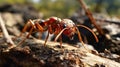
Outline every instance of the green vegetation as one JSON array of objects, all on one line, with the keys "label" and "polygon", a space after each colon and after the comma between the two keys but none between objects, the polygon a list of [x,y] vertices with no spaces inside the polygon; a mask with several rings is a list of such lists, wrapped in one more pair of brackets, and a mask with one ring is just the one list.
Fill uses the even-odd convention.
[{"label": "green vegetation", "polygon": [[[32,5],[38,10],[42,13],[43,13],[44,17],[54,16],[63,17],[61,18],[69,17],[76,11],[80,8],[80,5],[78,1],[76,0],[0,0],[0,4],[8,3],[13,4],[17,3],[22,4],[27,4]],[[104,12],[109,14],[110,15],[115,15],[120,17],[120,0],[83,0],[86,1],[87,5],[91,6],[90,7],[90,10],[93,12],[97,12],[99,13]],[[38,2],[35,2],[36,1]]]},{"label": "green vegetation", "polygon": [[119,5],[120,1],[120,0],[93,0],[92,4],[90,1],[89,3],[91,7],[92,5],[93,9],[92,8],[93,12],[105,12],[109,14],[110,15],[115,15],[120,17],[120,3]]},{"label": "green vegetation", "polygon": [[30,0],[0,0],[0,4],[5,4],[6,3],[13,4],[17,3],[21,4],[25,4],[29,2],[33,2]]},{"label": "green vegetation", "polygon": [[63,17],[67,17],[74,13],[79,7],[79,3],[73,0],[53,0],[55,1],[51,0],[42,0],[38,3],[37,8],[42,12],[43,12],[45,16],[54,16]]}]

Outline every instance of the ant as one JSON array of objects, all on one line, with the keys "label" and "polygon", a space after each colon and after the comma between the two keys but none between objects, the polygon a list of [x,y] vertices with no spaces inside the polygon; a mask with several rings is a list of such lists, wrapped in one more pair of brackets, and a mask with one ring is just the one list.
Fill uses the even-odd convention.
[{"label": "ant", "polygon": [[[63,19],[61,20],[60,18],[56,17],[50,17],[49,19],[45,20],[35,19],[37,20],[32,20],[30,19],[25,25],[20,35],[21,37],[23,33],[26,32],[27,29],[30,28],[30,30],[26,37],[24,37],[26,38],[22,40],[18,45],[19,45],[23,42],[30,36],[33,31],[41,32],[48,31],[47,37],[46,37],[44,45],[45,46],[49,36],[49,34],[53,34],[56,35],[54,42],[55,41],[59,38],[60,40],[60,47],[62,47],[62,38],[61,34],[63,34],[67,36],[71,39],[73,39],[74,34],[77,33],[78,35],[79,40],[85,48],[84,43],[82,39],[81,34],[82,33],[80,33],[78,28],[76,27],[82,27],[88,30],[94,35],[96,42],[98,42],[98,39],[94,32],[89,28],[83,25],[75,25],[75,24],[72,20],[68,19]],[[30,26],[30,27],[27,26],[31,25]]]}]

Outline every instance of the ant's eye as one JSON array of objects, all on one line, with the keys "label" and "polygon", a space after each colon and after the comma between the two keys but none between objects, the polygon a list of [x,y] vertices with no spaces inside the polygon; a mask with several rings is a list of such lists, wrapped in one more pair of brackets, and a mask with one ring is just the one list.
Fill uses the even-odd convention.
[{"label": "ant's eye", "polygon": [[41,20],[40,19],[39,24],[43,26],[46,24],[44,24],[45,20]]},{"label": "ant's eye", "polygon": [[65,25],[64,23],[63,28],[66,28],[66,24]]},{"label": "ant's eye", "polygon": [[46,22],[44,20],[40,20],[39,23],[41,23]]}]

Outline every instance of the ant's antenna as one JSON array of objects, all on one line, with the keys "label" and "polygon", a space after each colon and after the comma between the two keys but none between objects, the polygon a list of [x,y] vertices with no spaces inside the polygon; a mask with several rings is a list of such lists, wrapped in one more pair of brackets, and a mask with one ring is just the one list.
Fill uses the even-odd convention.
[{"label": "ant's antenna", "polygon": [[95,38],[96,42],[98,42],[99,41],[97,37],[93,31],[89,28],[87,26],[81,25],[77,25],[77,27],[82,27],[86,29],[92,33]]}]

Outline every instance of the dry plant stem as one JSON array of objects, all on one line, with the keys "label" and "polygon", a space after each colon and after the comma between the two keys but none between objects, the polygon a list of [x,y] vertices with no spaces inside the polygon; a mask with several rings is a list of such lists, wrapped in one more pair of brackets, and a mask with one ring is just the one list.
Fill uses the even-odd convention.
[{"label": "dry plant stem", "polygon": [[105,19],[95,19],[98,21],[107,22],[108,23],[112,23],[120,25],[120,21],[115,21],[108,19],[109,20]]},{"label": "dry plant stem", "polygon": [[15,47],[16,46],[9,35],[7,31],[3,20],[1,16],[1,13],[0,16],[0,25],[4,36],[5,40],[10,46],[9,48]]},{"label": "dry plant stem", "polygon": [[80,3],[82,8],[84,9],[91,22],[96,28],[98,30],[99,34],[104,35],[104,33],[102,29],[96,24],[96,20],[93,18],[92,14],[88,8],[87,7],[83,0],[79,0]]}]

